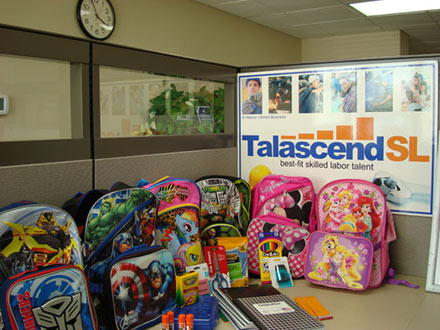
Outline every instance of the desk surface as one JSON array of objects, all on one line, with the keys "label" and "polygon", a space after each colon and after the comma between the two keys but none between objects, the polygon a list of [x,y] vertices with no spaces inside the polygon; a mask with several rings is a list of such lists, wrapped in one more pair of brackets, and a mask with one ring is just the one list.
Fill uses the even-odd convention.
[{"label": "desk surface", "polygon": [[[335,319],[323,321],[326,330],[405,330],[421,330],[440,329],[440,294],[425,292],[425,279],[411,276],[396,276],[397,279],[404,279],[413,284],[421,285],[419,289],[413,289],[400,285],[382,284],[379,288],[371,289],[361,292],[333,289],[311,284],[303,279],[294,280],[294,288],[278,289],[283,293],[292,298],[298,296],[315,296],[329,311]],[[230,324],[219,320],[214,330],[228,330],[235,329]],[[156,325],[153,329],[160,329],[160,325]]]}]

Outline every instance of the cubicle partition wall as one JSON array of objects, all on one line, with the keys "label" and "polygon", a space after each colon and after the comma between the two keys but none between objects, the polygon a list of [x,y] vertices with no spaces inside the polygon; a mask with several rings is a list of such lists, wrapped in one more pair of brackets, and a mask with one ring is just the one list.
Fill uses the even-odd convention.
[{"label": "cubicle partition wall", "polygon": [[[85,192],[93,188],[109,188],[116,180],[135,185],[140,178],[152,181],[166,175],[195,179],[200,176],[213,173],[235,175],[237,166],[234,118],[235,83],[237,68],[99,43],[0,26],[0,36],[4,41],[0,47],[0,66],[2,73],[0,80],[0,95],[8,95],[10,105],[9,113],[0,117],[0,179],[1,185],[0,206],[23,199],[60,206],[79,191]],[[152,110],[151,99],[163,101]]]},{"label": "cubicle partition wall", "polygon": [[237,164],[234,111],[236,68],[154,53],[99,44],[92,44],[93,71],[93,124],[95,169],[94,173],[96,186],[105,187],[120,179],[130,184],[135,183],[141,178],[151,181],[167,175],[192,179],[204,175],[213,174],[236,175]]}]

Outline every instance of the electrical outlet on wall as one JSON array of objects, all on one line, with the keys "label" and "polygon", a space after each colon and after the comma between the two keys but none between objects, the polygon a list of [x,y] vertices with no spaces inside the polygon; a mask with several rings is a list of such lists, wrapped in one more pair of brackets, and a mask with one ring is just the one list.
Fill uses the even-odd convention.
[{"label": "electrical outlet on wall", "polygon": [[4,115],[8,114],[9,110],[9,99],[7,95],[1,94],[0,95],[0,115]]}]

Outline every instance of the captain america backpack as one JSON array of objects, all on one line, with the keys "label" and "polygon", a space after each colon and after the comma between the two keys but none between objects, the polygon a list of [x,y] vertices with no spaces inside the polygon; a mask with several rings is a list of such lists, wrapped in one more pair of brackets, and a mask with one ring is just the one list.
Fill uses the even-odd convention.
[{"label": "captain america backpack", "polygon": [[53,329],[76,329],[93,330],[98,329],[94,308],[89,293],[87,280],[82,269],[72,265],[53,264],[51,265],[42,265],[32,270],[25,271],[11,277],[2,284],[0,291],[0,306],[5,329],[21,330],[30,329],[40,330]]},{"label": "captain america backpack", "polygon": [[134,329],[138,330],[147,328],[161,321],[161,315],[176,308],[176,282],[174,260],[169,250],[163,248],[157,245],[151,246],[140,245],[124,251],[106,266],[103,277],[104,307],[101,311],[105,316],[105,329],[129,330]]},{"label": "captain america backpack", "polygon": [[165,177],[155,182],[144,186],[144,187],[155,194],[159,201],[156,225],[156,234],[155,243],[167,249],[172,253],[174,260],[177,274],[185,272],[185,267],[201,263],[202,259],[202,251],[199,230],[200,208],[200,191],[194,180]]},{"label": "captain america backpack", "polygon": [[131,188],[117,191],[105,195],[98,200],[90,211],[86,228],[86,242],[88,246],[86,258],[86,272],[89,278],[91,293],[95,302],[95,306],[100,324],[105,322],[104,296],[103,285],[105,269],[111,262],[125,251],[137,246],[151,246],[154,242],[157,207],[157,199],[154,194],[144,188]]},{"label": "captain america backpack", "polygon": [[323,186],[317,195],[316,209],[318,229],[310,238],[305,269],[305,278],[315,284],[358,291],[379,286],[383,281],[387,273],[389,265],[389,243],[396,239],[393,217],[387,206],[385,196],[379,187],[369,181],[354,179],[343,179],[330,182]]},{"label": "captain america backpack", "polygon": [[314,231],[316,226],[315,213],[315,194],[313,185],[310,179],[303,177],[293,177],[281,175],[267,175],[257,184],[252,188],[252,220],[247,230],[248,244],[248,252],[249,272],[256,275],[260,275],[260,265],[258,252],[259,240],[258,235],[261,233],[279,232],[281,237],[282,249],[282,255],[287,257],[289,266],[293,277],[302,277],[304,274],[304,267],[306,255],[306,244],[310,236],[310,233]]}]

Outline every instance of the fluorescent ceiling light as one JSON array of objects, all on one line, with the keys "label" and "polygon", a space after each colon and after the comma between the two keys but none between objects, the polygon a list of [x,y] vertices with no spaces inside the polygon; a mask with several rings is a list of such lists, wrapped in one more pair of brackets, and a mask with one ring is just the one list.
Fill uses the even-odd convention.
[{"label": "fluorescent ceiling light", "polygon": [[440,0],[380,0],[378,1],[372,1],[357,3],[349,4],[351,6],[367,16],[382,15],[396,14],[401,13],[406,13],[430,10],[440,10]]}]

